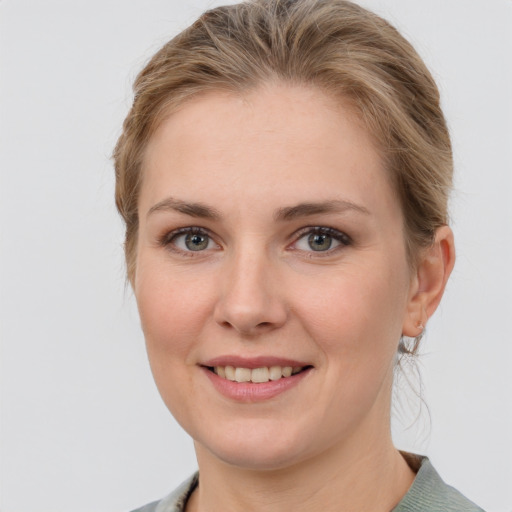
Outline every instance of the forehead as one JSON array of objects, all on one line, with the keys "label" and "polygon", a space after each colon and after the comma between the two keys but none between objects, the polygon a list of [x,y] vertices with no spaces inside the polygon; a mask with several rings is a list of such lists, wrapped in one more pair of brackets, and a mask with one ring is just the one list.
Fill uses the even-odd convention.
[{"label": "forehead", "polygon": [[[307,143],[306,147],[324,140],[326,131],[331,132],[333,138],[356,136],[351,142],[357,145],[366,145],[368,150],[374,145],[362,122],[361,117],[347,99],[336,97],[315,86],[295,85],[278,82],[261,84],[257,87],[238,92],[223,90],[207,90],[189,97],[164,118],[150,140],[146,153],[146,165],[155,147],[165,138],[168,142],[171,138],[177,143],[191,143],[198,149],[210,141],[217,144],[224,142],[233,142],[242,138],[252,137],[252,141],[266,144]],[[350,125],[351,130],[345,129]]]},{"label": "forehead", "polygon": [[143,167],[144,174],[140,206],[148,208],[167,194],[200,195],[203,200],[214,191],[218,199],[233,203],[237,201],[261,201],[262,195],[268,202],[282,198],[292,202],[310,200],[312,195],[350,195],[353,201],[373,202],[376,196],[388,195],[389,202],[396,202],[382,159],[366,129],[353,109],[347,103],[337,100],[316,88],[281,84],[268,84],[243,94],[216,91],[205,93],[189,101],[165,119],[156,131],[148,144]]}]

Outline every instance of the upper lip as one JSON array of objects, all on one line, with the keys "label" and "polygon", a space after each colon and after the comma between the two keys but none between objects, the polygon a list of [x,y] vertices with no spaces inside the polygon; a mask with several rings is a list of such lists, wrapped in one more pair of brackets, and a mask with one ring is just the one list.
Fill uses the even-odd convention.
[{"label": "upper lip", "polygon": [[202,366],[211,367],[215,367],[219,366],[223,367],[228,366],[251,369],[276,366],[287,367],[300,367],[311,366],[310,363],[291,359],[274,356],[269,356],[245,357],[233,355],[224,355],[209,359],[201,363]]}]

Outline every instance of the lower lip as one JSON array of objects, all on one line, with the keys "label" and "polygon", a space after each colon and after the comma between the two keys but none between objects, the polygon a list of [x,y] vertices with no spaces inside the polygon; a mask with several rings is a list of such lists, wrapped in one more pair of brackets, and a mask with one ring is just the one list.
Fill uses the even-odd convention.
[{"label": "lower lip", "polygon": [[310,372],[311,368],[309,368],[289,377],[285,377],[275,381],[270,381],[263,383],[256,383],[248,382],[240,383],[228,380],[219,376],[205,367],[201,368],[219,393],[226,397],[239,402],[258,402],[268,400],[289,390],[299,384]]}]

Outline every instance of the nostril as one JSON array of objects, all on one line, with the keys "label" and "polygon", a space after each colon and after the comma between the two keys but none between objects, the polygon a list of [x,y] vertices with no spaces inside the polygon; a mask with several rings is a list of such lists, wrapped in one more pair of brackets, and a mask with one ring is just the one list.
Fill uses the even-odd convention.
[{"label": "nostril", "polygon": [[282,301],[269,293],[264,295],[256,296],[245,293],[239,288],[231,291],[232,293],[225,293],[220,296],[215,307],[214,318],[218,325],[226,329],[233,329],[242,334],[250,336],[263,333],[263,332],[282,326],[285,322],[287,317],[285,307]]}]

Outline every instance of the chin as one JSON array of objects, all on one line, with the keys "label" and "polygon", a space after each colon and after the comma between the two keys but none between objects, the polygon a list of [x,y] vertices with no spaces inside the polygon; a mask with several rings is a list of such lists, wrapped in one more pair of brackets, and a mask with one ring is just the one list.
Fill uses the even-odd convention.
[{"label": "chin", "polygon": [[268,448],[262,449],[261,446],[255,450],[248,447],[246,449],[242,448],[227,450],[220,450],[216,452],[211,451],[211,453],[216,459],[220,460],[224,463],[242,469],[256,471],[272,471],[284,469],[300,462],[296,454],[291,454],[290,452],[284,453],[280,450],[269,450]]},{"label": "chin", "polygon": [[229,465],[249,470],[277,470],[292,466],[306,457],[301,448],[302,444],[293,434],[282,429],[278,430],[256,429],[256,427],[237,433],[223,431],[219,437],[213,439],[195,440],[199,458],[204,450],[217,459]]}]

